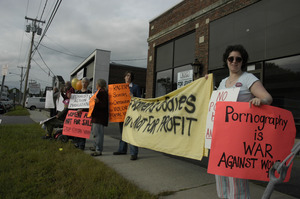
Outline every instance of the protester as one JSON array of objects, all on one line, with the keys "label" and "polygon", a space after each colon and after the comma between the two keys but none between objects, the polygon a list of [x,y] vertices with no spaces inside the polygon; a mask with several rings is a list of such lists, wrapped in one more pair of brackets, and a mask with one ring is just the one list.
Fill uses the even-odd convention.
[{"label": "protester", "polygon": [[[81,90],[77,91],[76,94],[85,94],[92,93],[88,88],[90,82],[88,78],[86,77],[84,77],[81,81],[82,86]],[[84,138],[75,137],[74,140],[75,144],[74,144],[76,148],[78,148],[82,150],[84,150],[86,141],[86,139]],[[78,113],[88,112],[90,110],[88,109],[78,109],[77,112]]]},{"label": "protester", "polygon": [[53,90],[53,98],[54,108],[51,108],[50,111],[50,117],[52,117],[56,115],[57,113],[57,109],[56,102],[59,97],[60,93],[57,87],[54,87]]},{"label": "protester", "polygon": [[43,125],[46,129],[47,132],[45,136],[41,137],[44,139],[52,139],[52,137],[53,129],[56,128],[63,127],[64,121],[67,115],[68,111],[68,107],[65,107],[62,111],[58,113],[55,117],[48,121],[43,124]]},{"label": "protester", "polygon": [[[240,87],[240,89],[237,101],[242,102],[249,102],[250,105],[259,106],[264,104],[268,105],[272,103],[272,97],[266,90],[260,81],[253,74],[245,72],[247,66],[248,58],[248,54],[244,47],[240,45],[235,45],[231,46],[228,46],[223,56],[224,67],[228,67],[229,71],[229,76],[222,80],[219,86],[218,90],[227,88],[231,88]],[[219,198],[230,198],[234,199],[243,198],[250,198],[249,185],[247,179],[242,179],[231,177],[220,176],[216,175],[216,181],[217,193]]]},{"label": "protester", "polygon": [[[130,91],[130,95],[134,97],[141,97],[141,92],[140,87],[136,84],[134,84],[132,83],[134,79],[134,75],[132,72],[128,71],[126,71],[124,75],[125,84],[126,83],[130,84],[129,85]],[[118,151],[113,153],[113,155],[123,155],[127,154],[127,143],[125,142],[121,139],[119,143],[119,147]],[[138,154],[138,147],[131,145],[130,144],[130,148],[131,160],[137,160]],[[123,126],[123,122],[120,122],[119,125],[121,135],[122,137]]]},{"label": "protester", "polygon": [[91,117],[92,127],[91,132],[95,139],[94,142],[94,147],[89,148],[91,151],[95,151],[90,155],[95,156],[101,156],[102,154],[103,149],[104,133],[104,126],[108,126],[108,93],[106,87],[106,81],[102,79],[98,79],[96,84],[97,92],[90,98],[90,102],[88,117]]},{"label": "protester", "polygon": [[72,93],[75,93],[75,89],[72,86],[70,81],[67,81],[64,88],[61,90],[61,94],[64,100],[63,99],[64,106],[68,106],[70,98]]}]

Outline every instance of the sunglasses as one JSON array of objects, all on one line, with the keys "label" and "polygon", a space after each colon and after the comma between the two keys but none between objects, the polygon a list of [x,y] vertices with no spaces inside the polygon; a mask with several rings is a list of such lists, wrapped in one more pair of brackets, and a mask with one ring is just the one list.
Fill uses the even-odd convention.
[{"label": "sunglasses", "polygon": [[233,56],[227,58],[227,59],[230,63],[234,62],[234,60],[238,63],[242,62],[243,59],[240,57],[231,57]]}]

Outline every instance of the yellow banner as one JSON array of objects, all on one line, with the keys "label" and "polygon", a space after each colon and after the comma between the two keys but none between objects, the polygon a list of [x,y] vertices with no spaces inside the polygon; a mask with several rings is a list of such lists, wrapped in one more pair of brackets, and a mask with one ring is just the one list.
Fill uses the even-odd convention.
[{"label": "yellow banner", "polygon": [[136,146],[150,149],[170,154],[194,159],[201,160],[203,156],[207,156],[208,152],[204,145],[205,137],[206,120],[210,98],[213,86],[213,77],[211,73],[207,79],[201,78],[162,97],[147,99],[137,98],[133,97],[130,102],[124,122],[122,140]]}]

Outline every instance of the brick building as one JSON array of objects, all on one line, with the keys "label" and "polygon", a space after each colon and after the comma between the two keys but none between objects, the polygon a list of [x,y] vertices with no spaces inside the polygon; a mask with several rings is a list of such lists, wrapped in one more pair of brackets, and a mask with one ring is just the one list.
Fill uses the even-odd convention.
[{"label": "brick building", "polygon": [[217,88],[222,79],[228,75],[228,69],[223,67],[222,58],[223,53],[228,45],[235,44],[242,44],[247,50],[250,57],[247,71],[252,73],[260,79],[266,88],[272,95],[274,100],[272,105],[284,108],[292,111],[297,127],[297,135],[299,138],[300,112],[300,23],[299,0],[205,0],[184,0],[149,22],[148,55],[146,90],[146,98],[161,96],[177,88],[177,74],[180,72],[193,69],[192,64],[196,58],[204,65],[203,74],[208,73],[214,73],[214,83]]}]

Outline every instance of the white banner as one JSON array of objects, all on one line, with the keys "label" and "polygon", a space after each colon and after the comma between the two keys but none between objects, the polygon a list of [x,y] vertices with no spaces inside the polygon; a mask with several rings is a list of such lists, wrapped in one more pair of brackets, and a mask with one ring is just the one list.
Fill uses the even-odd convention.
[{"label": "white banner", "polygon": [[64,109],[63,98],[61,94],[60,95],[56,102],[57,108],[56,107],[57,111],[62,111]]},{"label": "white banner", "polygon": [[213,131],[214,119],[216,104],[219,101],[236,101],[240,90],[239,86],[238,88],[234,88],[219,90],[213,91],[211,97],[209,104],[207,117],[206,124],[205,143],[205,148],[206,148],[210,149],[211,145],[212,133]]},{"label": "white banner", "polygon": [[53,99],[53,91],[51,90],[47,90],[46,93],[45,108],[55,108],[55,105]]},{"label": "white banner", "polygon": [[68,108],[71,109],[88,108],[89,108],[89,102],[90,98],[94,95],[91,93],[87,94],[71,94],[71,96]]}]

